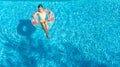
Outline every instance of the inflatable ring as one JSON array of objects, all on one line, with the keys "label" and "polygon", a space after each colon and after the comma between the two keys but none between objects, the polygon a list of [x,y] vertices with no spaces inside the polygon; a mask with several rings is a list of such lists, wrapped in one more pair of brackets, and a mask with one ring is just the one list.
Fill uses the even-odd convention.
[{"label": "inflatable ring", "polygon": [[[46,19],[48,26],[49,30],[51,28],[54,23],[55,18],[54,17],[53,12],[51,15],[49,14],[46,15]],[[34,25],[37,29],[41,29],[42,27],[42,25],[40,21],[40,17],[37,15],[36,17],[38,21],[39,22],[35,22],[33,18],[32,17],[32,21],[33,27]],[[49,19],[49,17],[50,17],[50,18]]]}]

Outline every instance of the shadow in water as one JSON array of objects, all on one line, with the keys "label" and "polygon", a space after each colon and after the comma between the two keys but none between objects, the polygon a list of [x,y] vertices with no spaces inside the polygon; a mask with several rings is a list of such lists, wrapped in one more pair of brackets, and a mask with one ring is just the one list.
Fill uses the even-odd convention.
[{"label": "shadow in water", "polygon": [[[20,55],[23,59],[24,64],[22,65],[29,67],[37,67],[36,61],[37,63],[38,59],[35,58],[34,54],[35,56],[37,53],[39,57],[40,55],[39,59],[42,59],[40,58],[45,57],[46,52],[44,48],[42,40],[38,40],[37,43],[38,44],[40,44],[36,47],[32,46],[36,44],[32,44],[33,39],[31,38],[31,34],[34,33],[35,29],[36,28],[32,25],[30,20],[20,20],[20,23],[17,28],[18,34],[23,35],[21,36],[26,36],[28,40],[29,43],[26,43],[26,41],[22,41],[21,40],[20,45],[17,50]],[[31,56],[33,52],[34,55],[32,56]]]},{"label": "shadow in water", "polygon": [[18,22],[20,22],[18,26],[17,25],[17,30],[18,34],[23,36],[30,37],[31,34],[35,31],[35,27],[32,25],[30,20],[21,20]]},{"label": "shadow in water", "polygon": [[[31,23],[31,21],[29,20],[20,20],[20,22],[17,28],[17,30],[18,34],[23,36],[27,37],[27,40],[23,40],[20,42],[16,42],[15,40],[11,39],[5,35],[3,33],[3,35],[5,38],[7,42],[5,43],[4,44],[5,47],[3,47],[7,50],[4,52],[4,56],[5,55],[7,60],[2,60],[5,61],[1,63],[0,66],[5,66],[16,67],[20,66],[20,67],[24,66],[29,67],[37,67],[37,62],[44,57],[46,57],[46,52],[44,48],[44,44],[40,38],[37,42],[36,40],[37,44],[40,44],[36,47],[32,46],[36,44],[32,44],[32,41],[35,40],[31,38],[31,34],[34,33],[35,29]],[[36,58],[35,55],[39,56]],[[15,60],[15,64],[14,62]]]}]

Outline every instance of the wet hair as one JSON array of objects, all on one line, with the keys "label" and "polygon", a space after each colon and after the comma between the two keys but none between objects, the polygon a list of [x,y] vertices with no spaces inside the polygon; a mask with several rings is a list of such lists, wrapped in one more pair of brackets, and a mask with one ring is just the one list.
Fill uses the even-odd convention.
[{"label": "wet hair", "polygon": [[39,3],[38,8],[42,7],[42,8],[44,7],[40,4]]}]

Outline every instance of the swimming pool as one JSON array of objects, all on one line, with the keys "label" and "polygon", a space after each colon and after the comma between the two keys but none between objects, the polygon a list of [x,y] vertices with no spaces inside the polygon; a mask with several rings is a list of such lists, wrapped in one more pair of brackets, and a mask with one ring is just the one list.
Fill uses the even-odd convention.
[{"label": "swimming pool", "polygon": [[[113,1],[109,0],[104,0],[106,1],[100,0],[96,1],[92,0],[93,1],[87,0],[85,1],[83,0],[79,1],[59,1],[61,2],[53,1],[54,2],[46,1],[40,1],[42,2],[36,1],[37,2],[29,1],[0,1],[1,2],[0,7],[0,56],[0,67],[120,67],[120,36],[120,2],[116,0]],[[38,4],[42,4],[44,8],[49,9],[53,11],[55,15],[55,22],[53,26],[49,31],[50,36],[51,34],[51,39],[48,40],[45,36],[45,34],[43,30],[39,30],[34,28],[31,24],[31,16],[37,9]]]}]

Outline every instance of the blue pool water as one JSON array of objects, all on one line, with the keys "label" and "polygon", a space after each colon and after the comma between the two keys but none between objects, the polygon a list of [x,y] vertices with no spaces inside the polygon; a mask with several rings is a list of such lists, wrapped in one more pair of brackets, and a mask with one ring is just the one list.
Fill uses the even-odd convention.
[{"label": "blue pool water", "polygon": [[[60,2],[54,1],[53,2],[47,1],[16,1],[0,1],[0,67],[120,67],[120,2],[117,0],[111,1],[113,0],[102,0],[94,1],[86,0],[82,0],[80,1],[58,1]],[[49,31],[51,38],[47,39],[43,30],[41,29],[39,30],[34,28],[31,24],[31,16],[37,9],[38,4],[43,4],[44,8],[49,9],[53,11],[55,15],[55,22],[53,26]]]}]

